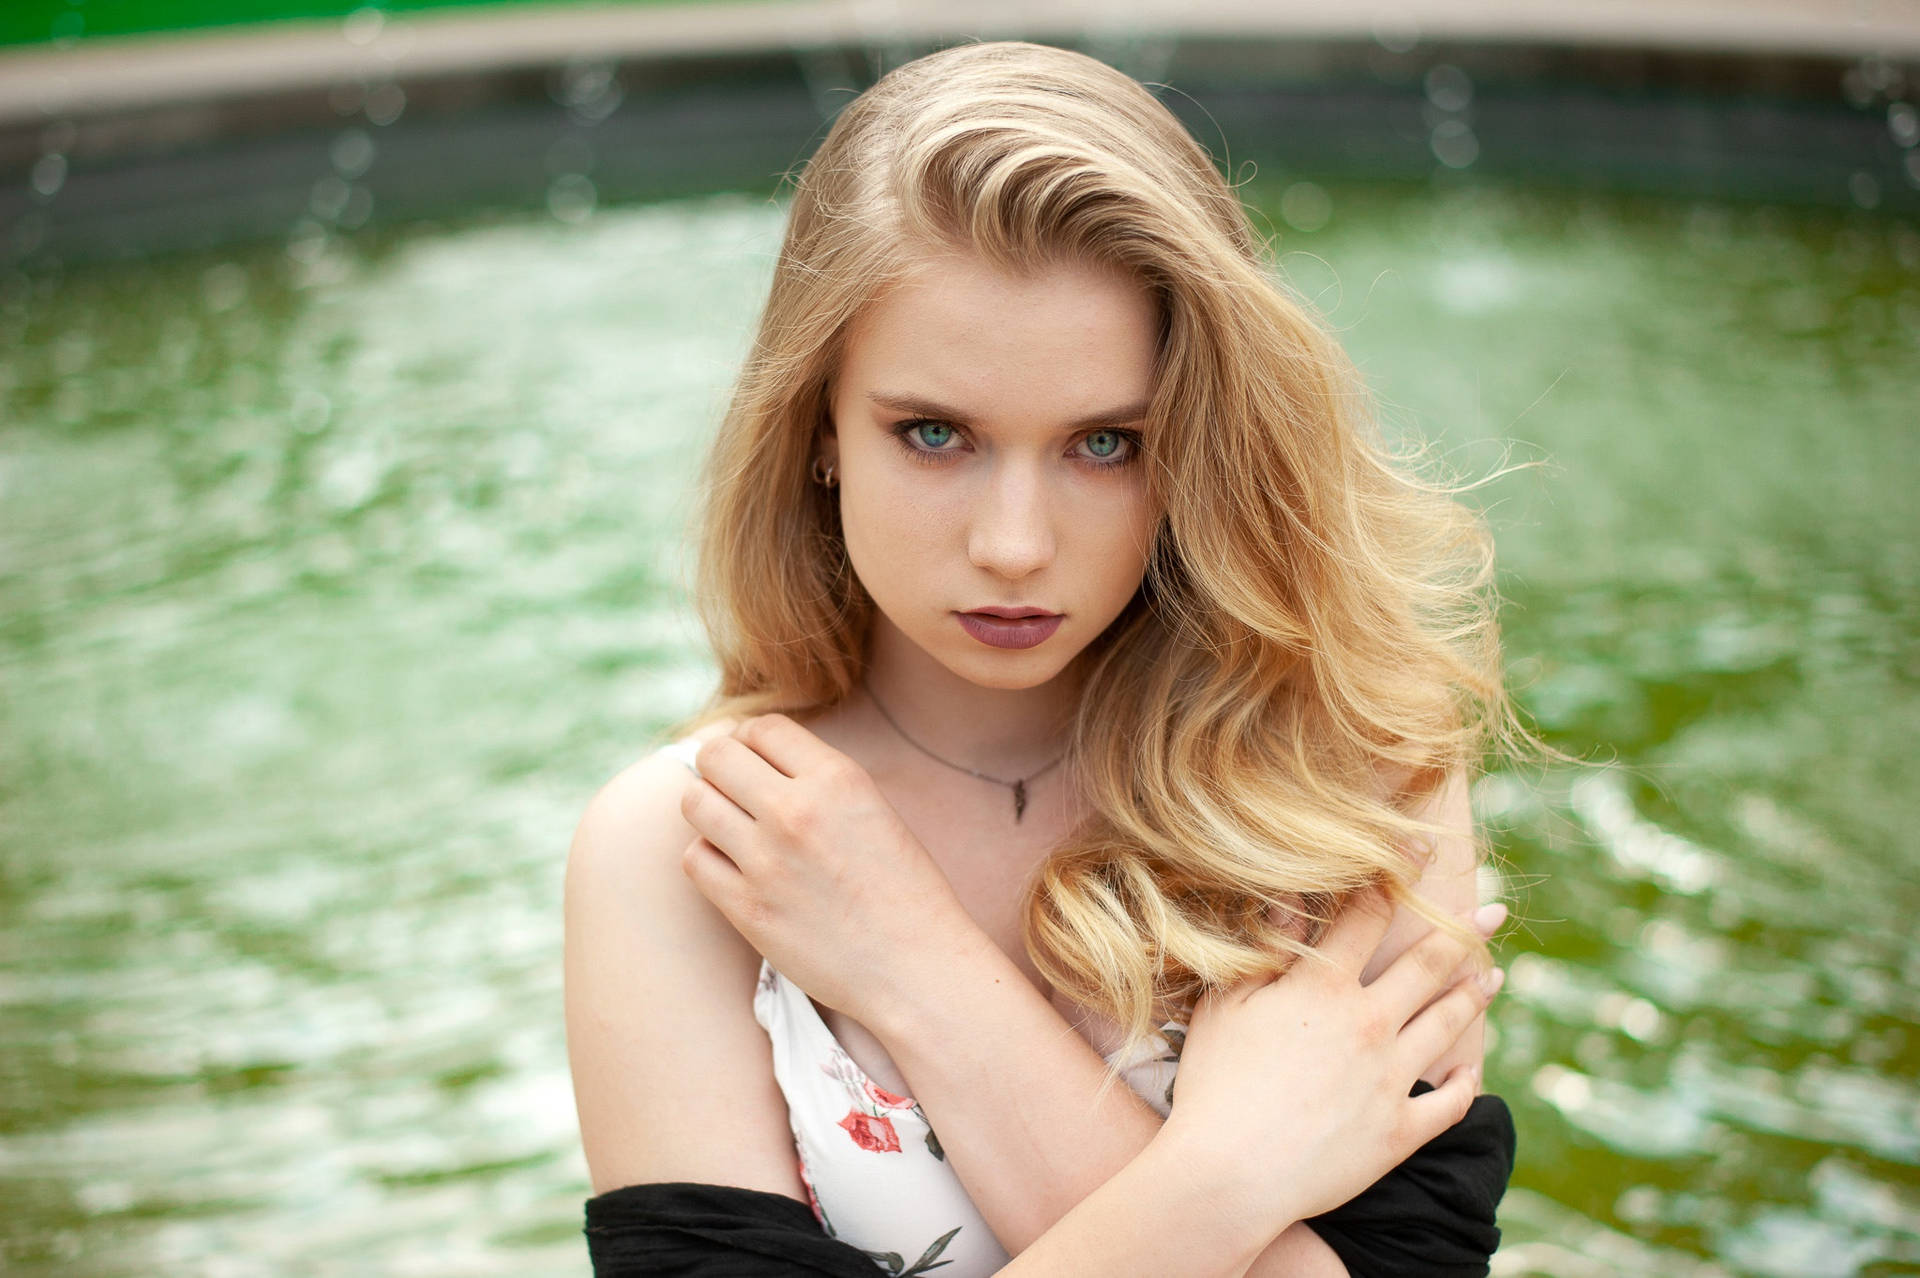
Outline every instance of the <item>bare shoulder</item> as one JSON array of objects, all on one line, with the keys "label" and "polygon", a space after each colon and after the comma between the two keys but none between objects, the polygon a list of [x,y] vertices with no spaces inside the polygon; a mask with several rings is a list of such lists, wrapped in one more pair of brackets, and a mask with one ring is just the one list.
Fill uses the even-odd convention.
[{"label": "bare shoulder", "polygon": [[1408,815],[1441,828],[1437,834],[1423,840],[1411,851],[1424,864],[1417,890],[1435,905],[1466,911],[1477,905],[1477,875],[1479,863],[1479,844],[1474,828],[1468,780],[1464,769],[1450,773],[1433,793]]},{"label": "bare shoulder", "polygon": [[[1474,834],[1467,783],[1464,772],[1452,773],[1410,817],[1441,827],[1443,832],[1423,840],[1409,851],[1423,866],[1413,890],[1435,908],[1460,915],[1469,914],[1478,904],[1478,845]],[[1367,980],[1431,929],[1431,923],[1404,905],[1398,909],[1382,945],[1363,977]]]},{"label": "bare shoulder", "polygon": [[[1464,771],[1451,774],[1411,816],[1442,828],[1440,832],[1409,851],[1420,859],[1424,867],[1413,891],[1436,909],[1465,918],[1478,906],[1478,844],[1474,833],[1468,786]],[[1397,908],[1387,933],[1361,978],[1369,983],[1378,972],[1432,930],[1433,924],[1404,905]],[[1480,1061],[1482,1053],[1483,1020],[1477,1020],[1447,1054],[1432,1064],[1422,1078],[1437,1086],[1455,1065]]]},{"label": "bare shoulder", "polygon": [[727,1184],[782,1193],[803,1201],[784,1100],[773,1078],[770,1046],[751,1009],[761,959],[682,871],[682,852],[696,836],[679,812],[681,794],[695,779],[679,758],[658,751],[623,770],[592,797],[574,835],[566,872],[566,1015],[569,1058],[587,1163],[595,1193],[629,1184],[669,1181]]}]

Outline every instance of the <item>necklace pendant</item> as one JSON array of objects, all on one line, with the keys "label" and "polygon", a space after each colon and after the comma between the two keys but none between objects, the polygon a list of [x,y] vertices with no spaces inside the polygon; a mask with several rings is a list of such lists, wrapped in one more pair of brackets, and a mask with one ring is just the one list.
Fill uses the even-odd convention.
[{"label": "necklace pendant", "polygon": [[1019,822],[1023,814],[1027,799],[1024,779],[1013,782],[1014,807],[1016,822]]}]

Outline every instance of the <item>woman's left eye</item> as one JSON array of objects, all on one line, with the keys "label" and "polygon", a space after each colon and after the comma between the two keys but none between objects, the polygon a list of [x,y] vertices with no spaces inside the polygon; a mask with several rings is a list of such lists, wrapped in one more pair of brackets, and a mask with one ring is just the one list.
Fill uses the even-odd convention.
[{"label": "woman's left eye", "polygon": [[1079,445],[1086,450],[1084,455],[1101,464],[1118,465],[1132,460],[1138,447],[1138,439],[1129,432],[1114,430],[1098,430],[1082,438]]}]

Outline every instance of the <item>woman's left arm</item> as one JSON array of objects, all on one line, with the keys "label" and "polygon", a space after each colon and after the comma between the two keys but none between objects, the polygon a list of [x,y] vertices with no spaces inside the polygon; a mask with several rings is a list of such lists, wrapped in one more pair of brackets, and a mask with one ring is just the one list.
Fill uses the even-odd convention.
[{"label": "woman's left arm", "polygon": [[[854,1016],[878,1036],[937,1131],[947,1160],[1002,1245],[1015,1255],[1133,1160],[1160,1129],[1162,1117],[1124,1085],[1102,1089],[1106,1064],[966,913],[943,876],[858,768],[784,716],[764,716],[704,745],[697,762],[709,785],[692,789],[683,811],[704,837],[689,847],[684,866],[694,881],[773,965],[815,997]],[[1447,828],[1417,890],[1436,906],[1464,917],[1475,906],[1475,858],[1463,782],[1443,790],[1430,817]],[[1334,1252],[1305,1224],[1295,1224],[1275,1239],[1248,1272],[1255,1276],[1346,1274]],[[1430,929],[1425,920],[1402,910],[1365,975],[1370,977]],[[1436,1084],[1453,1066],[1481,1059],[1479,1022],[1424,1076]]]}]

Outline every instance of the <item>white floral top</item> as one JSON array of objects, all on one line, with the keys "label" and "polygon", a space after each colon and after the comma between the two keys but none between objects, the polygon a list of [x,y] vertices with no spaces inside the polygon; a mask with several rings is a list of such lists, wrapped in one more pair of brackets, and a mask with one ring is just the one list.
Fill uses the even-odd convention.
[{"label": "white floral top", "polygon": [[[814,1212],[827,1233],[866,1252],[883,1273],[899,1278],[941,1270],[940,1278],[974,1278],[996,1272],[1010,1259],[966,1194],[924,1113],[913,1099],[896,1095],[874,1083],[836,1040],[808,996],[763,960],[753,1004],[755,1016],[771,1041],[775,1077],[787,1101],[800,1174]],[[1121,1074],[1133,1090],[1164,1116],[1170,1110],[1170,1093],[1185,1027],[1169,1021],[1159,1040]],[[665,748],[692,770],[695,743],[685,739]]]}]

